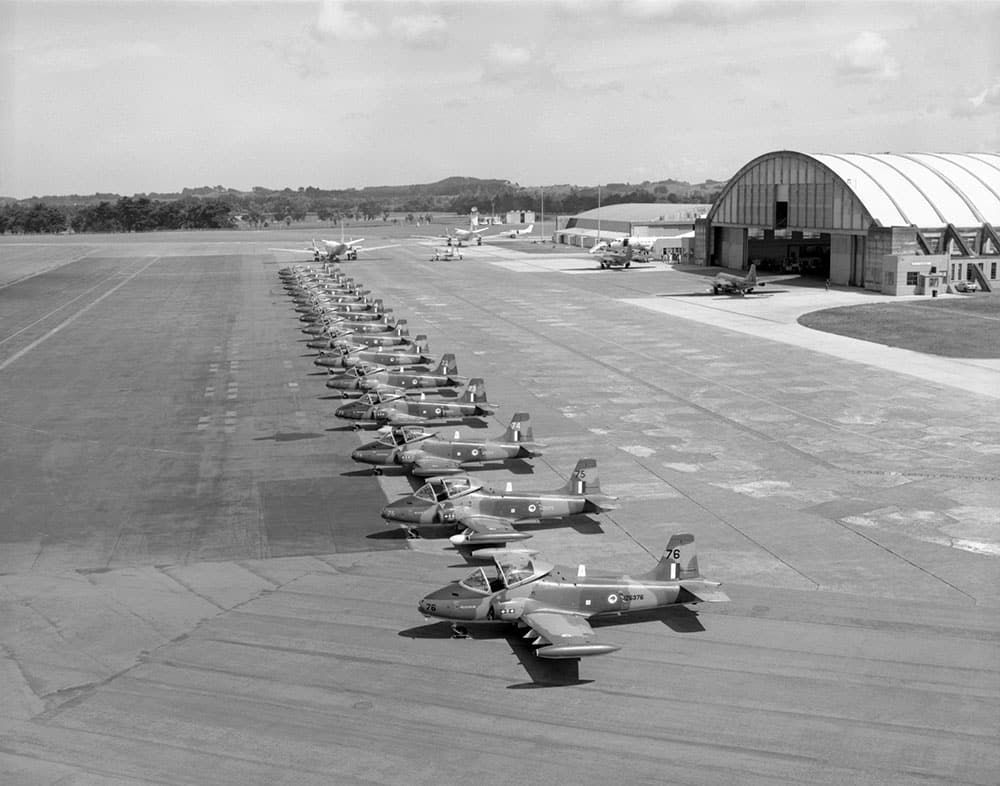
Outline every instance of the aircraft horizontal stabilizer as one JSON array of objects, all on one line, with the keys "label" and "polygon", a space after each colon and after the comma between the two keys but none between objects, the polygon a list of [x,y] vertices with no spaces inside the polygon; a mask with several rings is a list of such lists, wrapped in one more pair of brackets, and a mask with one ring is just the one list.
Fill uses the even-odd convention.
[{"label": "aircraft horizontal stabilizer", "polygon": [[621,506],[617,503],[618,497],[601,493],[599,494],[589,494],[585,496],[586,501],[600,511],[604,511],[615,510]]},{"label": "aircraft horizontal stabilizer", "polygon": [[731,599],[720,589],[721,583],[704,580],[695,580],[691,581],[680,581],[680,587],[695,597],[698,602],[727,602]]}]

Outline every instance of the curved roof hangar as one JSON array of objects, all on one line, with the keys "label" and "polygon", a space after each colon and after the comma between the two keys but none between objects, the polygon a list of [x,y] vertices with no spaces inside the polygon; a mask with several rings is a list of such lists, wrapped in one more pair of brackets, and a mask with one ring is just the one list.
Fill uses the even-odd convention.
[{"label": "curved roof hangar", "polygon": [[769,186],[789,187],[789,225],[857,231],[872,225],[940,228],[950,224],[960,228],[1000,224],[1000,153],[956,154],[913,153],[909,154],[811,154],[777,150],[750,161],[731,179],[715,203],[708,217],[710,221],[768,227],[774,220],[774,202],[782,198],[773,196]]}]

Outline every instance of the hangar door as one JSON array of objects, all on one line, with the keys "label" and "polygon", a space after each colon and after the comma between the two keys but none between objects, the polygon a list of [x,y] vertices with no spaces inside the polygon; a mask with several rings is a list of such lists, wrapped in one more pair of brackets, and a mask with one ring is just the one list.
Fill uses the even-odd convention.
[{"label": "hangar door", "polygon": [[830,233],[760,229],[749,229],[748,234],[748,263],[755,263],[759,271],[777,273],[797,273],[805,276],[826,279],[830,274],[831,250],[831,237]]},{"label": "hangar door", "polygon": [[746,270],[748,232],[745,228],[737,227],[715,226],[714,230],[712,264],[737,270]]}]

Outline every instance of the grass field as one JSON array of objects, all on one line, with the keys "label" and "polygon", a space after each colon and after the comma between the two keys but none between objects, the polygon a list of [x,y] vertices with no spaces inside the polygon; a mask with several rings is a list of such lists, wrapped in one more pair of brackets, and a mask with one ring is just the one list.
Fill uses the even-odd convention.
[{"label": "grass field", "polygon": [[1000,359],[1000,294],[981,294],[967,296],[854,306],[812,312],[799,317],[799,323],[809,328],[906,349],[953,358]]}]

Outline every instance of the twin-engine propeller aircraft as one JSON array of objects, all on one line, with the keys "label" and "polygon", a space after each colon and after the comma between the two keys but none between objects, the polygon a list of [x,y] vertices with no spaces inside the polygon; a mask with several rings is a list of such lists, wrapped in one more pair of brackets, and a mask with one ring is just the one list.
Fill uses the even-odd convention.
[{"label": "twin-engine propeller aircraft", "polygon": [[434,240],[438,240],[443,237],[447,239],[448,246],[462,247],[463,243],[468,243],[475,239],[478,245],[483,241],[481,235],[490,229],[488,225],[480,227],[477,222],[477,218],[475,214],[470,214],[470,223],[468,229],[455,227],[451,229],[444,235],[432,236],[418,236],[425,239]]},{"label": "twin-engine propeller aircraft", "polygon": [[374,442],[367,443],[354,451],[351,457],[358,462],[372,465],[377,475],[384,466],[401,466],[409,473],[417,477],[427,477],[458,473],[472,465],[480,465],[484,463],[536,457],[545,445],[534,442],[529,413],[516,413],[505,431],[500,437],[480,439],[461,438],[456,430],[453,439],[446,439],[419,426],[396,426]]},{"label": "twin-engine propeller aircraft", "polygon": [[746,276],[741,276],[723,272],[719,272],[712,281],[712,294],[737,293],[743,296],[748,293],[752,293],[755,287],[764,287],[766,282],[758,282],[757,277],[756,265],[752,263]]},{"label": "twin-engine propeller aircraft", "polygon": [[379,390],[366,394],[357,400],[338,408],[335,412],[336,417],[355,421],[358,425],[365,424],[389,425],[416,424],[442,420],[459,420],[470,417],[479,417],[491,414],[495,406],[488,403],[483,378],[474,378],[469,381],[464,391],[457,397],[446,399],[431,399],[422,394],[419,398],[406,397],[405,391],[387,392]]},{"label": "twin-engine propeller aircraft", "polygon": [[509,486],[502,492],[485,486],[483,482],[470,476],[434,477],[412,494],[390,503],[380,513],[385,520],[399,523],[410,535],[437,536],[461,529],[449,538],[457,548],[467,552],[482,546],[494,546],[512,541],[530,538],[531,534],[516,531],[513,524],[614,510],[618,498],[601,493],[596,462],[592,457],[579,460],[568,482],[561,488],[551,491],[515,491]]},{"label": "twin-engine propeller aircraft", "polygon": [[341,239],[340,241],[322,239],[318,242],[313,238],[310,246],[295,249],[287,248],[271,248],[267,250],[291,253],[311,253],[315,261],[324,260],[334,262],[339,261],[342,256],[346,260],[356,260],[359,251],[369,252],[398,246],[400,244],[393,244],[370,247],[360,247],[365,238],[350,240]]},{"label": "twin-engine propeller aircraft", "polygon": [[417,606],[422,614],[462,623],[512,623],[528,630],[524,638],[532,638],[536,656],[553,659],[571,659],[607,653],[620,649],[617,645],[598,642],[588,619],[619,616],[680,604],[729,601],[728,596],[719,589],[720,583],[701,577],[692,534],[673,535],[654,570],[634,576],[590,570],[583,565],[576,567],[555,566],[535,558],[531,552],[497,551],[491,568],[478,568],[463,580],[454,582],[424,597]]},{"label": "twin-engine propeller aircraft", "polygon": [[488,236],[484,238],[485,240],[496,241],[516,239],[523,235],[531,234],[535,228],[533,223],[521,228],[516,228],[503,231],[497,234]]}]

